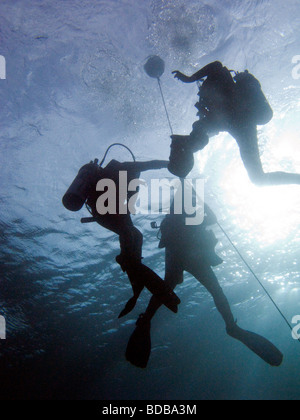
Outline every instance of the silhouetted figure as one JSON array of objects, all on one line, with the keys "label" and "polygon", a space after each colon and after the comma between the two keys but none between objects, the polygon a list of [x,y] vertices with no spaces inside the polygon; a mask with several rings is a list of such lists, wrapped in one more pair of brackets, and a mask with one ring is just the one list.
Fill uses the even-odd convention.
[{"label": "silhouetted figure", "polygon": [[181,136],[175,135],[171,136],[172,140],[169,170],[178,177],[186,177],[192,168],[194,163],[193,154],[205,148],[209,142],[209,137],[213,136],[225,131],[231,134],[236,140],[240,149],[240,154],[251,181],[255,184],[263,186],[269,185],[300,184],[300,175],[281,172],[265,173],[263,169],[260,157],[257,134],[257,125],[265,125],[273,118],[273,112],[264,95],[257,79],[246,71],[238,74],[233,78],[230,71],[219,62],[213,62],[190,77],[185,75],[178,71],[173,72],[174,77],[185,83],[199,82],[201,84],[199,92],[199,101],[196,105],[198,112],[199,120],[193,124],[193,130],[189,136]]},{"label": "silhouetted figure", "polygon": [[[147,287],[150,292],[154,294],[161,303],[166,305],[172,312],[177,312],[180,300],[164,281],[149,268],[142,264],[142,255],[143,235],[133,224],[128,206],[136,192],[128,192],[128,186],[131,181],[139,179],[141,172],[146,171],[167,168],[168,162],[164,161],[138,162],[121,163],[113,159],[105,168],[100,167],[96,161],[82,167],[73,183],[63,198],[63,203],[68,210],[77,211],[86,203],[93,217],[82,219],[82,223],[96,222],[103,227],[117,234],[120,240],[121,253],[116,259],[123,271],[127,273],[133,290],[134,295],[128,302],[119,317],[127,315],[134,307],[144,287]],[[97,187],[100,180],[107,180],[115,186],[114,194],[115,200],[113,211],[100,215],[98,201],[102,197],[104,202],[109,205],[108,193],[109,187],[108,185],[100,191]],[[126,191],[120,194],[120,182],[124,182]]]},{"label": "silhouetted figure", "polygon": [[[173,214],[166,216],[161,226],[162,237],[160,243],[160,248],[165,248],[165,282],[173,289],[184,281],[184,270],[194,276],[209,292],[212,296],[219,312],[225,321],[227,333],[232,337],[242,342],[264,360],[273,366],[279,366],[282,362],[283,356],[269,341],[258,335],[239,328],[234,318],[227,299],[222,290],[212,268],[223,262],[214,251],[218,242],[212,230],[206,229],[218,221],[209,207],[205,205],[205,218],[203,224],[199,226],[185,226],[185,216]],[[153,296],[146,311],[138,318],[136,328],[129,341],[126,353],[127,360],[138,367],[146,368],[151,352],[151,340],[150,336],[151,320],[162,304]]]}]

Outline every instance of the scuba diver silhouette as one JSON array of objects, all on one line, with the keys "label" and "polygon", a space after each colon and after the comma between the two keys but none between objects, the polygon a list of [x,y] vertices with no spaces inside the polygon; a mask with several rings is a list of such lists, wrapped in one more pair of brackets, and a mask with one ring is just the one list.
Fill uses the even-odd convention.
[{"label": "scuba diver silhouette", "polygon": [[[206,288],[213,298],[217,309],[225,321],[227,334],[243,343],[266,362],[272,366],[278,366],[282,363],[283,355],[275,346],[266,339],[256,334],[242,329],[237,325],[226,297],[212,269],[224,261],[215,253],[215,248],[218,242],[212,230],[206,229],[217,222],[216,216],[209,207],[204,205],[205,215],[204,222],[198,226],[185,226],[185,215],[170,214],[166,216],[161,225],[161,238],[159,248],[165,248],[165,281],[172,290],[184,281],[184,271],[191,274]],[[136,324],[136,328],[130,338],[126,352],[126,359],[137,367],[146,368],[151,352],[151,321],[161,304],[153,295],[144,314],[141,314]]]},{"label": "scuba diver silhouette", "polygon": [[[142,263],[142,257],[143,235],[133,224],[128,206],[128,204],[135,193],[128,191],[128,186],[131,181],[139,179],[141,172],[166,168],[169,162],[163,161],[137,162],[129,162],[123,163],[113,160],[104,168],[98,165],[98,159],[84,166],[80,170],[77,176],[63,198],[63,203],[66,208],[71,211],[77,211],[81,209],[85,202],[92,216],[91,218],[82,218],[82,223],[96,222],[103,227],[113,232],[119,236],[121,250],[121,254],[116,258],[117,263],[121,266],[122,270],[127,273],[133,290],[133,296],[128,302],[118,318],[123,317],[133,310],[142,291],[146,287],[163,304],[176,313],[178,310],[179,299],[173,291],[164,281],[149,268]],[[97,188],[98,182],[105,179],[109,183],[113,182],[116,188],[115,193],[116,203],[115,210],[115,214],[99,214],[97,207],[97,202],[100,197],[107,199],[105,195],[108,190],[104,191]],[[126,174],[126,192],[125,196],[120,196],[120,173]]]},{"label": "scuba diver silhouette", "polygon": [[209,142],[209,137],[225,131],[231,134],[237,142],[240,150],[241,157],[250,179],[254,184],[262,186],[290,184],[300,184],[300,175],[280,172],[265,173],[261,162],[258,144],[257,131],[257,125],[265,125],[273,118],[273,112],[262,91],[261,86],[257,79],[247,71],[239,73],[232,77],[231,72],[218,61],[206,66],[190,77],[185,75],[179,71],[173,71],[174,77],[185,83],[199,82],[200,86],[198,95],[200,98],[199,102],[195,105],[198,110],[199,121],[193,123],[193,129],[189,136],[172,135],[171,153],[169,169],[174,175],[184,178],[192,170],[194,163],[193,154],[205,148]]}]

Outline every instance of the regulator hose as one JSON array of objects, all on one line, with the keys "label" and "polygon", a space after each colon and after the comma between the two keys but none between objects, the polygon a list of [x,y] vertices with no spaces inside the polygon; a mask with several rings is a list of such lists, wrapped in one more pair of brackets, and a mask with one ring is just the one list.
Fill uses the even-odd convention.
[{"label": "regulator hose", "polygon": [[106,151],[104,156],[99,166],[102,167],[111,148],[115,147],[116,146],[120,146],[125,148],[130,153],[132,157],[134,162],[136,162],[136,160],[135,156],[131,150],[130,148],[125,145],[121,143],[112,143],[114,144],[110,145]]}]

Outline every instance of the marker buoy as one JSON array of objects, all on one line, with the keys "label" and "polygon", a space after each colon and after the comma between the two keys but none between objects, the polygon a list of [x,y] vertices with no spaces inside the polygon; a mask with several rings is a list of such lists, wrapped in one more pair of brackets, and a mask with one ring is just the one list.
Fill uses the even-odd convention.
[{"label": "marker buoy", "polygon": [[165,70],[165,65],[164,61],[158,56],[154,55],[149,57],[145,65],[144,64],[144,69],[148,76],[152,78],[156,78],[158,83],[162,99],[166,114],[171,133],[173,136],[173,131],[166,105],[165,100],[162,89],[161,84],[160,78],[163,74]]},{"label": "marker buoy", "polygon": [[165,64],[163,60],[158,56],[152,56],[151,55],[144,66],[145,71],[150,77],[159,79],[163,74],[165,70]]}]

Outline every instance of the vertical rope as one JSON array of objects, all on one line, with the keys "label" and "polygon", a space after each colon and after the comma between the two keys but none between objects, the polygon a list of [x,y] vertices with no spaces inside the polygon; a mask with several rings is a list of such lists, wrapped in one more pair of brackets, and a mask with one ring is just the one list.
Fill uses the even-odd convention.
[{"label": "vertical rope", "polygon": [[169,116],[168,111],[167,109],[165,100],[161,85],[160,78],[157,78],[160,91],[163,103],[167,118],[168,122],[171,132],[172,136],[174,134],[173,131]]},{"label": "vertical rope", "polygon": [[[260,285],[273,304],[288,326],[291,331],[293,331],[293,327],[292,327],[287,319],[274,300],[268,291],[259,279],[258,277],[250,266],[245,259],[233,242],[225,230],[217,220],[217,224],[232,246],[246,266]],[[300,342],[300,339],[297,340]]]}]

